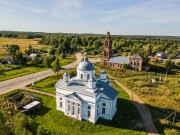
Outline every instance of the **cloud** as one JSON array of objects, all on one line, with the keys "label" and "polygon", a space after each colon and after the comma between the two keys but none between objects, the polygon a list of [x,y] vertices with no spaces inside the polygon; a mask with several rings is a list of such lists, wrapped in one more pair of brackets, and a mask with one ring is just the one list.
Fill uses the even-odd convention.
[{"label": "cloud", "polygon": [[36,6],[29,5],[23,2],[25,1],[21,0],[7,0],[9,1],[0,0],[0,4],[3,5],[4,5],[11,8],[12,11],[12,8],[17,9],[18,9],[22,10],[27,11],[38,14],[44,14],[48,12],[44,9],[44,8]]},{"label": "cloud", "polygon": [[53,4],[51,12],[51,16],[55,17],[56,18],[63,19],[61,20],[66,20],[79,19],[81,16],[81,12],[80,10],[82,6],[82,2],[84,1],[81,0],[53,0],[53,2],[52,0]]},{"label": "cloud", "polygon": [[142,1],[138,3],[138,2],[133,5],[128,6],[120,8],[121,9],[107,10],[102,10],[100,20],[102,21],[111,22],[125,20],[131,22],[143,24],[144,23],[152,24],[176,22],[180,22],[180,10],[179,8],[180,4],[178,1],[174,0],[174,1],[170,3],[169,1],[165,0],[164,1],[160,0],[153,0],[149,1],[143,2]]}]

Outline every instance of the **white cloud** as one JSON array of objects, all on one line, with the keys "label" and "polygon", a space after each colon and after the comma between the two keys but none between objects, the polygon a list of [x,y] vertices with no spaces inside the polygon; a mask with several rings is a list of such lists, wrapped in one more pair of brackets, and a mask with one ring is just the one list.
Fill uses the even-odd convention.
[{"label": "white cloud", "polygon": [[23,4],[23,0],[10,0],[6,1],[4,0],[0,0],[0,4],[3,5],[4,5],[11,8],[12,9],[10,10],[14,10],[12,8],[19,9],[26,11],[27,11],[38,14],[45,14],[46,12],[46,10],[44,8],[40,7],[36,7],[28,5],[24,3]]},{"label": "white cloud", "polygon": [[141,24],[145,23],[152,24],[163,23],[176,22],[180,22],[180,8],[179,10],[180,3],[177,1],[170,2],[166,0],[162,1],[158,0],[152,0],[150,1],[149,1],[137,3],[133,5],[119,9],[115,9],[110,11],[106,10],[101,12],[102,14],[102,16],[100,18],[101,21],[111,22],[115,21],[119,21],[124,20],[136,23],[141,23]]},{"label": "white cloud", "polygon": [[51,13],[52,16],[56,18],[63,19],[61,20],[66,20],[79,19],[81,16],[81,12],[80,10],[82,6],[82,2],[84,1],[81,0],[55,0],[51,1],[53,2]]}]

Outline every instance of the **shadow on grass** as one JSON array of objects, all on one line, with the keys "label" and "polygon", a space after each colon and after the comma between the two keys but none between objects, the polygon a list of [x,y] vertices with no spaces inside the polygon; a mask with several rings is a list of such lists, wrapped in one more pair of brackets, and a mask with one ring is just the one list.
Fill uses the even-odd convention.
[{"label": "shadow on grass", "polygon": [[[159,133],[164,134],[165,134],[164,131],[164,129],[180,131],[180,125],[179,127],[177,123],[180,122],[180,112],[177,112],[176,110],[176,115],[175,120],[174,117],[175,115],[174,114],[170,116],[170,113],[171,115],[174,111],[175,113],[175,110],[171,109],[166,109],[162,108],[149,105],[147,105],[148,108],[152,116],[153,120],[154,123],[156,127],[159,132]],[[168,122],[163,124],[161,124],[160,120],[164,120],[166,117]],[[173,118],[174,120],[174,124],[173,123]]]},{"label": "shadow on grass", "polygon": [[51,110],[51,108],[49,108],[43,105],[39,106],[41,107],[35,112],[37,113],[34,113],[34,116],[43,116]]},{"label": "shadow on grass", "polygon": [[[140,104],[136,102],[133,102],[129,100],[121,98],[118,98],[117,103],[117,111],[112,121],[106,120],[105,120],[101,118],[97,121],[97,124],[102,125],[119,128],[124,129],[126,129],[136,131],[145,131],[145,127],[144,124],[141,119],[140,115],[138,111],[133,104],[137,104],[141,107],[145,105],[146,104]],[[166,109],[161,108],[150,106],[151,105],[146,105],[148,108],[152,116],[153,123],[154,123],[156,128],[160,134],[165,134],[164,131],[165,128],[171,129],[179,131],[180,129],[180,127],[175,124],[173,126],[172,123],[173,119],[174,115],[173,115],[167,119],[171,122],[168,124],[163,124],[163,126],[160,122],[160,119],[164,119],[165,118],[170,114],[176,110]],[[176,114],[176,118],[174,122],[177,123],[180,119],[180,114],[178,111]],[[148,133],[158,133],[153,131],[151,132]],[[147,124],[149,123],[144,123]]]},{"label": "shadow on grass", "polygon": [[117,101],[117,111],[112,121],[102,119],[102,118],[99,119],[96,124],[108,126],[113,127],[124,129],[132,130],[137,131],[145,131],[143,123],[139,114],[137,110],[134,106],[130,100],[125,99],[121,98],[118,98]]}]

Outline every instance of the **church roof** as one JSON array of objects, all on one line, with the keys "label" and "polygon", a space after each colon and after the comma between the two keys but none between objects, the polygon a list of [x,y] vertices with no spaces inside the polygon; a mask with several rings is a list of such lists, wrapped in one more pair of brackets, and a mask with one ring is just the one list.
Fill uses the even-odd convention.
[{"label": "church roof", "polygon": [[95,69],[92,63],[90,61],[89,63],[88,57],[86,52],[85,55],[85,56],[82,62],[80,62],[77,68],[78,70],[91,71]]},{"label": "church roof", "polygon": [[92,63],[88,61],[83,61],[80,63],[79,64],[77,68],[79,70],[90,71],[94,70],[94,67]]},{"label": "church roof", "polygon": [[[114,100],[118,94],[118,93],[114,88],[110,86],[108,81],[106,82],[100,81],[102,80],[97,80],[96,82],[96,86],[97,90],[94,92],[87,91],[88,87],[86,83],[87,82],[83,82],[79,80],[74,79],[76,78],[71,78],[70,83],[69,85],[64,85],[63,81],[61,80],[59,80],[56,84],[56,88],[58,88],[69,91],[73,92],[79,94],[77,93],[85,95],[92,97],[95,97],[101,93],[102,93],[108,97],[112,100]],[[55,91],[58,92],[58,91],[59,90]]]},{"label": "church roof", "polygon": [[111,57],[109,61],[111,63],[124,64],[129,64],[129,57],[127,56],[113,56],[115,57]]},{"label": "church roof", "polygon": [[104,71],[105,70],[101,71],[101,74],[108,74]]},{"label": "church roof", "polygon": [[73,94],[66,95],[66,97],[71,97],[69,98],[75,99],[80,101],[84,100],[75,93],[71,93]]}]

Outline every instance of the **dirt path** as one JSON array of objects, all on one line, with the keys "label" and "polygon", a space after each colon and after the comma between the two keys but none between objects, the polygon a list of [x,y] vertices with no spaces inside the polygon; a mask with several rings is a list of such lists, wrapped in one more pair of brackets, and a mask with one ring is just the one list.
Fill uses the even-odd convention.
[{"label": "dirt path", "polygon": [[117,83],[120,87],[124,89],[127,94],[128,94],[130,98],[133,102],[133,103],[139,112],[145,127],[145,129],[147,133],[147,134],[151,135],[152,134],[158,134],[158,132],[155,126],[154,125],[151,114],[148,109],[144,101],[139,98],[139,97],[126,87],[118,81],[113,78],[113,77],[109,75],[108,74],[109,78],[114,79],[114,82]]},{"label": "dirt path", "polygon": [[46,95],[53,97],[55,97],[55,94],[50,93],[38,90],[32,89],[27,87],[23,87],[22,90],[24,90],[32,92],[41,94]]},{"label": "dirt path", "polygon": [[[139,112],[142,120],[144,124],[145,128],[146,131],[148,135],[155,135],[159,134],[153,122],[151,114],[148,109],[145,102],[141,99],[135,94],[130,90],[118,81],[113,77],[110,75],[107,76],[111,79],[113,79],[113,81],[121,87],[129,96],[132,101],[132,102]],[[100,72],[101,70],[101,69],[97,67],[96,67]]]}]

